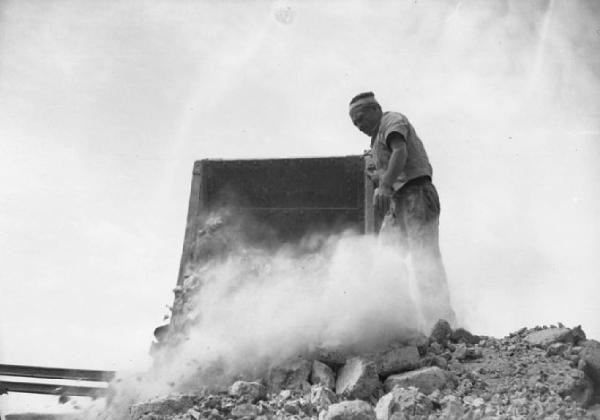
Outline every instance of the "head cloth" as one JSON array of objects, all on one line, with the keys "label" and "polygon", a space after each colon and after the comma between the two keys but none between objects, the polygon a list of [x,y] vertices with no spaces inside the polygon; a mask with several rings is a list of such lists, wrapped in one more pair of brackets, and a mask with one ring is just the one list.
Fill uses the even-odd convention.
[{"label": "head cloth", "polygon": [[350,103],[349,108],[350,113],[354,110],[366,105],[379,105],[372,92],[367,92],[358,95],[354,97]]}]

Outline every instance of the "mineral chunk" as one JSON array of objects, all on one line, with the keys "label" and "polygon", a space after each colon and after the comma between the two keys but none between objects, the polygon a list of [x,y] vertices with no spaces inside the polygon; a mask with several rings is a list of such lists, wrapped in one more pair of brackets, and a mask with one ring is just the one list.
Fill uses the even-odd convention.
[{"label": "mineral chunk", "polygon": [[447,342],[450,338],[452,334],[452,330],[449,323],[446,320],[440,319],[434,326],[430,334],[430,341],[436,341],[442,344]]},{"label": "mineral chunk", "polygon": [[312,365],[311,378],[311,382],[313,385],[320,384],[328,388],[333,390],[335,387],[335,374],[331,368],[325,364],[315,360]]},{"label": "mineral chunk", "polygon": [[261,383],[255,382],[236,381],[229,389],[229,394],[233,396],[239,397],[248,402],[255,402],[266,397],[266,388]]},{"label": "mineral chunk", "polygon": [[130,410],[130,417],[134,420],[143,419],[148,413],[156,416],[170,416],[178,414],[182,414],[194,407],[198,400],[198,397],[194,395],[178,395],[164,398],[155,399],[145,403],[141,403],[133,405]]},{"label": "mineral chunk", "polygon": [[386,377],[395,373],[399,373],[420,367],[420,356],[416,346],[407,346],[405,347],[396,347],[379,354],[375,358],[379,375]]},{"label": "mineral chunk", "polygon": [[377,420],[388,420],[396,413],[395,417],[399,417],[399,415],[408,416],[411,418],[414,416],[427,416],[433,411],[433,402],[417,389],[413,387],[407,388],[396,386],[394,389],[380,398],[375,408]]},{"label": "mineral chunk", "polygon": [[570,330],[567,328],[549,328],[545,329],[542,329],[538,331],[534,331],[528,334],[524,339],[530,344],[537,347],[546,348],[553,343],[558,342],[573,342],[573,337]]},{"label": "mineral chunk", "polygon": [[320,410],[326,409],[332,404],[336,403],[338,400],[336,394],[331,390],[321,385],[314,385],[311,389],[310,399],[310,403],[316,408]]},{"label": "mineral chunk", "polygon": [[384,386],[386,391],[389,392],[396,386],[405,387],[415,387],[425,394],[429,394],[438,389],[442,389],[448,387],[452,387],[454,384],[454,379],[448,372],[443,370],[438,367],[432,366],[413,371],[400,374],[392,375],[386,379]]},{"label": "mineral chunk", "polygon": [[360,357],[355,357],[348,360],[338,373],[336,384],[336,393],[345,397],[360,398],[366,399],[372,395],[380,386],[379,377],[377,372],[377,368],[374,362],[368,360]]},{"label": "mineral chunk", "polygon": [[361,400],[353,400],[351,401],[346,401],[331,405],[327,411],[322,415],[318,416],[320,420],[376,420],[375,412],[369,403]]},{"label": "mineral chunk", "polygon": [[272,393],[278,392],[284,389],[310,389],[310,385],[308,381],[312,368],[312,363],[305,359],[297,358],[277,366],[272,367],[269,371],[267,381],[268,387],[268,391]]}]

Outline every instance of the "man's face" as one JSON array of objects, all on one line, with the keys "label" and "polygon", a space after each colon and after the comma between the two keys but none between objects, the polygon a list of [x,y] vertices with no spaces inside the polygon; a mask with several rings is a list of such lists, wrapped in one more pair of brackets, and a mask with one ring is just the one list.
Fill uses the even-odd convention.
[{"label": "man's face", "polygon": [[380,108],[375,105],[365,105],[351,111],[350,116],[355,126],[361,131],[369,136],[373,136],[378,129],[382,113]]}]

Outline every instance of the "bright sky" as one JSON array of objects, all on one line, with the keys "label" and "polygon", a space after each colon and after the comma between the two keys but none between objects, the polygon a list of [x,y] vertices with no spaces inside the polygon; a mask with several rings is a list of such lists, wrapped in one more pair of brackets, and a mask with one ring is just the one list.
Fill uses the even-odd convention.
[{"label": "bright sky", "polygon": [[328,3],[313,1],[80,1],[5,0],[0,3],[0,362],[112,369],[144,366],[153,328],[160,324],[172,297],[181,251],[193,161],[199,159],[345,155],[362,153],[369,141],[353,127],[347,115],[347,103],[355,93],[373,89],[385,109],[403,112],[413,123],[428,149],[442,202],[441,241],[453,298],[464,323],[478,333],[503,335],[522,326],[560,322],[582,326],[593,338],[600,338],[597,306],[600,240],[600,144],[600,5],[593,1],[333,1]]}]

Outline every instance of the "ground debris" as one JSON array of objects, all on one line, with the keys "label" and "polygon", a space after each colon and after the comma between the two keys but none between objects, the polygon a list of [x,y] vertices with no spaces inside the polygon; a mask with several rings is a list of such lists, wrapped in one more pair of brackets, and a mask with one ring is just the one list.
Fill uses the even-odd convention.
[{"label": "ground debris", "polygon": [[314,351],[271,368],[264,378],[251,382],[232,382],[227,392],[208,391],[199,395],[176,395],[132,405],[129,418],[136,420],[208,419],[213,420],[238,419],[253,420],[301,419],[322,420],[353,419],[393,420],[404,419],[503,419],[522,418],[561,419],[565,418],[588,419],[600,418],[600,342],[586,339],[580,327],[570,329],[563,326],[523,328],[501,339],[475,335],[462,328],[452,330],[446,322],[439,322],[425,343],[395,342],[364,355],[339,352]]}]

